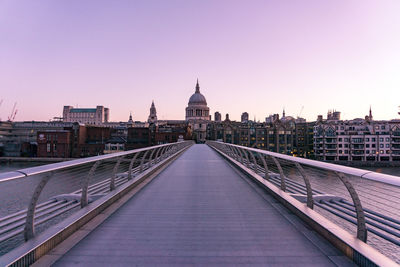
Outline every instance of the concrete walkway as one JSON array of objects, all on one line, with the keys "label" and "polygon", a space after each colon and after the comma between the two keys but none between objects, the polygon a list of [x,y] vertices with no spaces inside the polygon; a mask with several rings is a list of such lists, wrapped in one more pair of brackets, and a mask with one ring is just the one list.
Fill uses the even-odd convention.
[{"label": "concrete walkway", "polygon": [[342,266],[351,264],[343,255],[307,227],[298,219],[268,195],[244,178],[213,150],[206,145],[194,145],[142,190],[60,259],[56,262],[56,266],[64,266],[79,265],[83,266],[182,265],[231,265],[246,264],[288,266]]}]

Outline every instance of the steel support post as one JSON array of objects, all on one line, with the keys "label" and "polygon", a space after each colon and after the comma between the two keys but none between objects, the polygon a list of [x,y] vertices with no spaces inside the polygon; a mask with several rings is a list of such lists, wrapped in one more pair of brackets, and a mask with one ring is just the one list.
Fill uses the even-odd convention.
[{"label": "steel support post", "polygon": [[166,152],[167,146],[164,146],[161,152],[160,159],[159,157],[159,162],[162,160]]},{"label": "steel support post", "polygon": [[131,180],[132,178],[132,172],[133,166],[137,158],[141,152],[138,152],[137,154],[136,152],[131,160],[128,171],[128,180]]},{"label": "steel support post", "polygon": [[100,160],[95,162],[88,173],[88,174],[82,182],[81,202],[81,208],[82,208],[88,205],[88,189],[90,181],[94,175],[95,171],[100,164],[101,162]]},{"label": "steel support post", "polygon": [[264,157],[265,156],[257,152],[258,157],[260,158],[263,164],[264,168],[264,178],[267,180],[269,180],[269,172],[267,163]]},{"label": "steel support post", "polygon": [[242,151],[246,158],[246,164],[247,168],[251,169],[250,168],[250,163],[249,158],[247,154],[247,151],[245,149],[241,148]]},{"label": "steel support post", "polygon": [[143,170],[143,164],[148,153],[149,153],[150,149],[148,151],[147,149],[143,156],[141,160],[139,171],[141,173]]},{"label": "steel support post", "polygon": [[157,153],[156,153],[154,161],[156,165],[158,162],[158,161],[160,154],[163,149],[163,147],[160,147],[157,151]]},{"label": "steel support post", "polygon": [[307,195],[307,206],[312,209],[313,209],[314,202],[313,198],[312,189],[309,177],[301,165],[297,162],[295,162],[295,164],[301,175],[302,176],[305,183]]},{"label": "steel support post", "polygon": [[225,145],[229,148],[230,154],[230,155],[233,159],[237,160],[238,158],[237,154],[236,153],[233,148],[229,145]]},{"label": "steel support post", "polygon": [[240,161],[243,165],[244,163],[244,158],[242,153],[240,149],[236,147],[234,147],[238,152],[238,153],[240,156]]},{"label": "steel support post", "polygon": [[156,151],[157,149],[158,151],[158,148],[154,148],[154,150],[153,148],[149,158],[148,164],[148,168],[150,168],[152,164],[153,158],[153,156]]},{"label": "steel support post", "polygon": [[228,151],[229,151],[228,154],[230,157],[236,160],[236,156],[231,146],[230,146],[226,144],[224,145],[226,146]]},{"label": "steel support post", "polygon": [[336,174],[345,186],[349,193],[353,201],[355,207],[357,220],[357,238],[364,242],[367,242],[367,232],[366,221],[364,211],[362,207],[361,202],[357,193],[347,177],[343,173],[337,172],[335,172]]},{"label": "steel support post", "polygon": [[122,158],[123,157],[118,157],[118,159],[113,169],[113,171],[110,181],[110,191],[116,190],[115,189],[115,182],[119,166],[121,162]]},{"label": "steel support post", "polygon": [[283,171],[283,170],[279,162],[275,157],[271,156],[270,156],[274,162],[277,167],[279,171],[281,184],[281,190],[286,191],[285,177]]},{"label": "steel support post", "polygon": [[254,164],[253,169],[255,173],[259,173],[258,172],[257,166],[258,167],[257,161],[255,157],[252,152],[253,151],[249,151],[249,153],[252,159],[253,163]]},{"label": "steel support post", "polygon": [[36,187],[28,207],[24,231],[24,235],[25,241],[32,239],[35,235],[34,219],[37,202],[43,189],[52,176],[54,174],[52,173],[46,173]]}]

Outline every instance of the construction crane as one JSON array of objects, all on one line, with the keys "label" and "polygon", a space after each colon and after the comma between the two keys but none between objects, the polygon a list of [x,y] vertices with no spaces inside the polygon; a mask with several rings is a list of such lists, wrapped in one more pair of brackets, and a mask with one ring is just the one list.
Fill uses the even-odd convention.
[{"label": "construction crane", "polygon": [[304,108],[304,106],[302,106],[300,111],[297,116],[297,118],[301,118],[300,117]]},{"label": "construction crane", "polygon": [[15,102],[13,108],[9,117],[8,116],[8,121],[11,122],[14,120],[18,110],[16,108],[17,102]]}]

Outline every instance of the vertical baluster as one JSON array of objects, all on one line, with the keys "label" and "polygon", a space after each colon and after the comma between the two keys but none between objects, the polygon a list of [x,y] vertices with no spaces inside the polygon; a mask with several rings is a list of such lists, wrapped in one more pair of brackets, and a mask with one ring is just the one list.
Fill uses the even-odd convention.
[{"label": "vertical baluster", "polygon": [[93,178],[95,171],[100,164],[101,162],[100,160],[95,162],[88,173],[88,174],[82,182],[81,202],[81,208],[82,208],[88,205],[88,189],[90,181]]},{"label": "vertical baluster", "polygon": [[281,184],[281,190],[286,191],[285,177],[281,166],[279,162],[275,157],[271,156],[270,156],[274,162],[277,167],[279,171]]},{"label": "vertical baluster", "polygon": [[133,158],[132,158],[129,166],[128,175],[128,180],[131,180],[132,178],[132,171],[133,165],[135,162],[137,158],[141,152],[138,152],[134,154]]},{"label": "vertical baluster", "polygon": [[295,164],[301,175],[302,176],[305,183],[307,195],[307,206],[312,209],[313,209],[313,205],[314,203],[313,198],[311,185],[310,180],[308,176],[302,167],[298,162],[295,162]]},{"label": "vertical baluster", "polygon": [[110,191],[116,190],[115,189],[115,180],[117,175],[118,169],[122,159],[122,157],[118,157],[118,159],[114,167],[112,175],[110,181]]},{"label": "vertical baluster", "polygon": [[159,157],[159,162],[163,159],[167,149],[167,146],[164,146],[161,152],[160,159]]},{"label": "vertical baluster", "polygon": [[24,231],[24,235],[25,241],[32,239],[35,235],[34,219],[37,202],[43,189],[52,176],[54,174],[50,172],[51,173],[46,173],[42,178],[38,185],[36,187],[28,207]]},{"label": "vertical baluster", "polygon": [[160,147],[157,152],[155,156],[154,162],[156,163],[154,164],[157,164],[159,160],[158,160],[160,156],[161,151],[165,148],[164,147]]},{"label": "vertical baluster", "polygon": [[367,242],[367,230],[365,216],[361,203],[361,202],[357,193],[347,177],[342,173],[338,172],[334,172],[339,178],[345,186],[349,193],[353,201],[354,206],[355,206],[357,221],[357,238],[364,242]]},{"label": "vertical baluster", "polygon": [[156,150],[157,150],[155,147],[154,150],[153,148],[149,158],[148,164],[148,168],[150,168],[153,160],[153,156]]},{"label": "vertical baluster", "polygon": [[267,163],[265,159],[264,155],[261,154],[257,152],[258,157],[261,159],[264,167],[264,178],[267,180],[269,180],[269,172]]},{"label": "vertical baluster", "polygon": [[254,156],[252,151],[249,151],[249,153],[252,159],[253,163],[254,164],[253,169],[255,173],[258,173],[258,169],[257,168],[258,166],[255,156]]},{"label": "vertical baluster", "polygon": [[246,160],[246,164],[247,168],[251,169],[250,168],[250,163],[247,153],[246,149],[242,148],[240,148],[245,156]]},{"label": "vertical baluster", "polygon": [[141,173],[143,170],[143,164],[147,155],[148,154],[150,150],[146,150],[141,160],[139,171]]}]

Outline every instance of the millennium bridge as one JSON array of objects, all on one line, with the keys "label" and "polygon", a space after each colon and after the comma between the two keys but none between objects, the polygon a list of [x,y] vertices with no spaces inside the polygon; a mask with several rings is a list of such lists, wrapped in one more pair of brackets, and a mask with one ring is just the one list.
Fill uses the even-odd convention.
[{"label": "millennium bridge", "polygon": [[214,265],[339,266],[396,266],[400,261],[400,177],[295,157],[221,142],[209,141],[205,144],[194,144],[191,140],[111,154],[39,166],[0,174],[0,266],[54,266],[175,265]]}]

